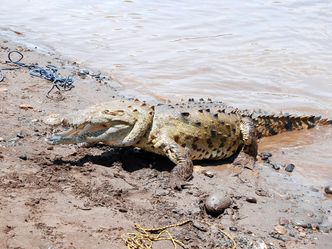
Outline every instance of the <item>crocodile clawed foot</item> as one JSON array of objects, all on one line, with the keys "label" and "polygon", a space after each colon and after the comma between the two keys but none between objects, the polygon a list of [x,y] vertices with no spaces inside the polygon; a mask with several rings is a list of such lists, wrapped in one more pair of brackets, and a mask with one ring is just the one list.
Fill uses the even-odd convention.
[{"label": "crocodile clawed foot", "polygon": [[179,190],[180,191],[190,185],[192,185],[183,180],[178,176],[174,175],[171,175],[169,185],[171,189]]},{"label": "crocodile clawed foot", "polygon": [[233,162],[233,165],[238,166],[245,168],[247,168],[251,170],[253,170],[255,165],[255,161],[256,161],[254,157],[244,153],[245,152],[241,152],[238,156]]}]

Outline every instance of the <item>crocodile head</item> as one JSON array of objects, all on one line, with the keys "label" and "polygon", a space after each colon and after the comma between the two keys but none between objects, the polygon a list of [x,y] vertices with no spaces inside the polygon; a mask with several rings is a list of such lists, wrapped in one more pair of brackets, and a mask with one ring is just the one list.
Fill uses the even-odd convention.
[{"label": "crocodile head", "polygon": [[110,145],[122,147],[126,146],[130,146],[134,144],[144,135],[151,124],[154,112],[153,107],[139,101],[119,100],[115,100],[110,102],[95,105],[89,108],[67,116],[62,118],[60,115],[54,115],[45,120],[45,123],[52,125],[60,125],[68,127],[68,129],[60,133],[55,134],[45,139],[48,143],[53,145],[62,144],[66,144],[81,143],[85,142],[90,143],[96,143],[101,142]]}]

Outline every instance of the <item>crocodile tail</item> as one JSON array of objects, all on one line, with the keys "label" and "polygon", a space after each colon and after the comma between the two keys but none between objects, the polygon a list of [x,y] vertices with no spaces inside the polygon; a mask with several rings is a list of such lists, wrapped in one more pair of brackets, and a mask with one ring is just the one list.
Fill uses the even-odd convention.
[{"label": "crocodile tail", "polygon": [[316,125],[332,125],[332,120],[324,119],[319,116],[301,116],[291,115],[286,113],[282,114],[259,114],[255,113],[251,115],[254,122],[258,138],[270,136],[278,134],[287,131],[306,129],[314,128]]}]

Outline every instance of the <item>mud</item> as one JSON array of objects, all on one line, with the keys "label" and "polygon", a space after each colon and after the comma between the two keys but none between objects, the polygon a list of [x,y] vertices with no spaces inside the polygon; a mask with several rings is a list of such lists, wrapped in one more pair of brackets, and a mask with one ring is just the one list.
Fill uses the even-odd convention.
[{"label": "mud", "polygon": [[[3,71],[5,78],[0,84],[0,239],[0,248],[127,248],[121,237],[134,230],[134,222],[146,227],[159,227],[187,220],[193,221],[181,226],[168,229],[174,237],[184,243],[186,248],[231,248],[233,242],[218,229],[224,230],[236,243],[238,248],[332,248],[332,198],[324,193],[324,184],[331,181],[331,166],[325,169],[328,176],[323,182],[302,176],[300,161],[295,161],[298,148],[284,143],[280,148],[272,138],[273,148],[268,146],[269,140],[265,138],[260,149],[269,149],[273,154],[271,161],[282,164],[294,162],[296,166],[293,173],[287,173],[282,165],[277,171],[259,159],[253,170],[234,167],[228,162],[196,162],[194,176],[188,187],[181,192],[170,190],[167,183],[173,165],[167,159],[135,149],[114,149],[100,145],[88,148],[77,145],[48,146],[45,141],[45,137],[55,131],[41,122],[44,117],[52,113],[67,113],[127,92],[108,76],[102,81],[89,76],[84,77],[76,75],[82,68],[76,63],[61,59],[59,55],[42,53],[0,38],[0,68],[9,67],[5,62],[8,51],[17,49],[25,53],[24,63],[55,64],[63,75],[75,74],[75,88],[67,92],[53,93],[51,99],[45,97],[52,84],[43,79],[31,77],[26,69]],[[231,197],[232,203],[220,216],[211,216],[206,213],[204,203],[208,195],[219,192]],[[331,136],[331,128],[303,131],[300,135],[316,134],[329,143]],[[153,248],[174,248],[169,240],[155,243]],[[301,148],[307,148],[305,143]]]}]

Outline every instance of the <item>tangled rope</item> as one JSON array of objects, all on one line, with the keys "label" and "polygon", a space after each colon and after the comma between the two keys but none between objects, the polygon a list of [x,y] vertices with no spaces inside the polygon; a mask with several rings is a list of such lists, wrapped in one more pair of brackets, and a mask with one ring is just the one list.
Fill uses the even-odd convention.
[{"label": "tangled rope", "polygon": [[168,231],[167,230],[168,228],[177,227],[184,225],[192,221],[189,220],[185,220],[185,221],[179,223],[157,228],[145,228],[141,226],[138,224],[134,224],[134,228],[138,231],[136,232],[127,233],[127,237],[122,237],[126,244],[128,249],[152,249],[153,243],[154,241],[158,241],[167,240],[172,242],[174,249],[176,249],[178,244],[179,245],[184,248],[184,244],[180,241],[174,238],[173,238],[172,234]]},{"label": "tangled rope", "polygon": [[[153,249],[153,242],[160,241],[171,241],[174,249],[176,249],[178,244],[183,248],[186,246],[179,240],[175,239],[172,235],[167,229],[182,226],[194,221],[191,220],[186,220],[179,223],[168,225],[163,227],[153,228],[145,228],[138,224],[133,224],[137,232],[130,232],[125,235],[127,236],[121,236],[127,246],[128,249]],[[236,249],[236,243],[232,236],[227,233],[222,229],[218,228],[219,231],[233,243],[231,249]],[[202,222],[211,227],[212,225],[206,222]]]},{"label": "tangled rope", "polygon": [[[73,78],[69,76],[65,77],[63,77],[59,76],[57,67],[53,65],[48,65],[44,68],[33,64],[29,65],[26,64],[20,61],[24,58],[24,57],[22,53],[18,51],[12,51],[8,53],[8,61],[5,62],[8,64],[13,64],[17,66],[18,67],[12,68],[3,68],[0,70],[0,83],[4,78],[4,77],[2,73],[1,74],[1,70],[12,70],[23,68],[27,68],[29,71],[30,75],[42,78],[52,82],[53,84],[51,88],[47,93],[47,97],[52,92],[54,88],[58,89],[59,91],[63,90],[64,91],[68,91],[74,88],[74,82]],[[15,60],[12,57],[13,53],[19,55],[19,58]]]}]

